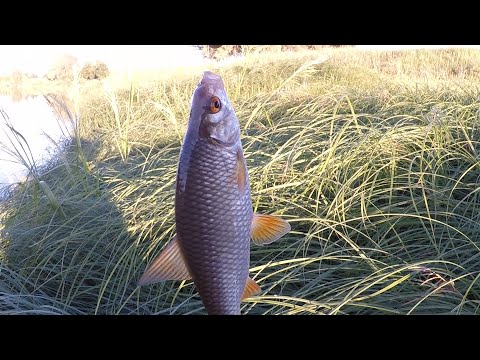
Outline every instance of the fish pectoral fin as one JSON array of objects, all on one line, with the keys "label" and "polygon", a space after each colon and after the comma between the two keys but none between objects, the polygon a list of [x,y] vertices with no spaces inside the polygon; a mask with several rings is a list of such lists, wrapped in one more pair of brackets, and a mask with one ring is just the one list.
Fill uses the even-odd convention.
[{"label": "fish pectoral fin", "polygon": [[251,238],[254,243],[258,245],[264,245],[269,244],[277,240],[287,233],[291,230],[290,224],[283,219],[279,217],[270,215],[258,214],[254,213],[251,226]]},{"label": "fish pectoral fin", "polygon": [[162,281],[169,280],[187,280],[191,278],[189,273],[178,243],[178,236],[176,234],[149,266],[138,282],[138,286],[148,285]]},{"label": "fish pectoral fin", "polygon": [[239,190],[241,194],[244,194],[246,190],[247,182],[247,170],[245,165],[245,161],[243,153],[241,148],[240,146],[237,150],[237,174],[236,179]]},{"label": "fish pectoral fin", "polygon": [[261,290],[260,286],[252,279],[249,277],[248,277],[245,288],[243,293],[242,300],[242,301],[245,299],[255,295],[259,293]]}]

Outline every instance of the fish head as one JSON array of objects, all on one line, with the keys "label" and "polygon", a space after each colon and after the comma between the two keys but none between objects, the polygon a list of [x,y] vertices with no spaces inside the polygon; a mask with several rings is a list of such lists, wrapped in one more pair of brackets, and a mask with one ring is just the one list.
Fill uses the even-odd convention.
[{"label": "fish head", "polygon": [[218,145],[229,147],[236,145],[240,138],[240,126],[237,118],[226,92],[222,78],[218,75],[209,71],[205,71],[202,78],[194,92],[191,103],[191,110],[187,136],[192,140],[196,140],[199,138],[206,139]]}]

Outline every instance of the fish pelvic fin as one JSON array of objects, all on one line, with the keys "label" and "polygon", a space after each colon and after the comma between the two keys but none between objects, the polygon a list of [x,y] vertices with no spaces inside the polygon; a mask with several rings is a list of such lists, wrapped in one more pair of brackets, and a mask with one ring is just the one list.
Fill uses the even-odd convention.
[{"label": "fish pelvic fin", "polygon": [[148,285],[167,280],[187,280],[192,278],[189,273],[178,243],[178,235],[175,235],[148,267],[136,285],[141,286]]},{"label": "fish pelvic fin", "polygon": [[254,243],[258,245],[264,245],[269,244],[277,240],[286,234],[292,229],[289,223],[283,219],[277,216],[260,214],[255,213],[252,220],[251,227],[251,238]]},{"label": "fish pelvic fin", "polygon": [[246,299],[259,293],[261,290],[260,286],[252,279],[249,277],[248,276],[245,288],[243,293],[242,300]]}]

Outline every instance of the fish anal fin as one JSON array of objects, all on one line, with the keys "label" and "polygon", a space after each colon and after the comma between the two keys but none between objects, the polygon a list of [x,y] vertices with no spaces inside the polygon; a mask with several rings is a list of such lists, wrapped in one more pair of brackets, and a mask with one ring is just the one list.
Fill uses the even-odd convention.
[{"label": "fish anal fin", "polygon": [[255,295],[259,293],[261,290],[260,286],[252,279],[249,277],[248,276],[245,288],[243,293],[242,300],[242,301],[245,299]]},{"label": "fish anal fin", "polygon": [[148,267],[138,282],[138,286],[150,285],[161,281],[172,280],[187,280],[191,278],[179,246],[178,239],[178,235],[175,235]]},{"label": "fish anal fin", "polygon": [[269,244],[277,240],[287,233],[291,230],[290,224],[280,217],[271,215],[258,214],[254,214],[253,217],[251,227],[251,237],[253,242],[258,245],[264,245]]}]

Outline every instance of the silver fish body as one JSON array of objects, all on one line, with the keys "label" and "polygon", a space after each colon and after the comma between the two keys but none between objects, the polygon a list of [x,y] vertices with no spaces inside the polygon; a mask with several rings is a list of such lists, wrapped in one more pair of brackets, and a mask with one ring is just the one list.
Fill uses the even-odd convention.
[{"label": "silver fish body", "polygon": [[237,159],[237,149],[241,149],[240,140],[233,148],[225,148],[206,139],[198,139],[189,156],[181,156],[181,161],[188,157],[189,162],[186,185],[184,189],[178,186],[176,191],[175,212],[177,235],[187,266],[208,313],[213,314],[239,314],[242,296],[249,273],[250,243],[250,226],[253,216],[248,179],[248,174],[245,188],[241,189],[237,181],[238,161],[246,161],[242,159]]},{"label": "silver fish body", "polygon": [[242,300],[258,293],[261,288],[249,277],[250,253],[250,239],[259,245],[267,244],[278,239],[290,230],[290,225],[283,219],[269,215],[254,214],[252,209],[249,178],[240,137],[240,125],[226,93],[221,77],[213,73],[206,71],[193,94],[189,121],[178,164],[175,200],[175,218],[177,234],[149,266],[139,281],[139,285],[146,285],[165,280],[180,280],[192,278],[208,314],[240,314],[240,305]]}]

